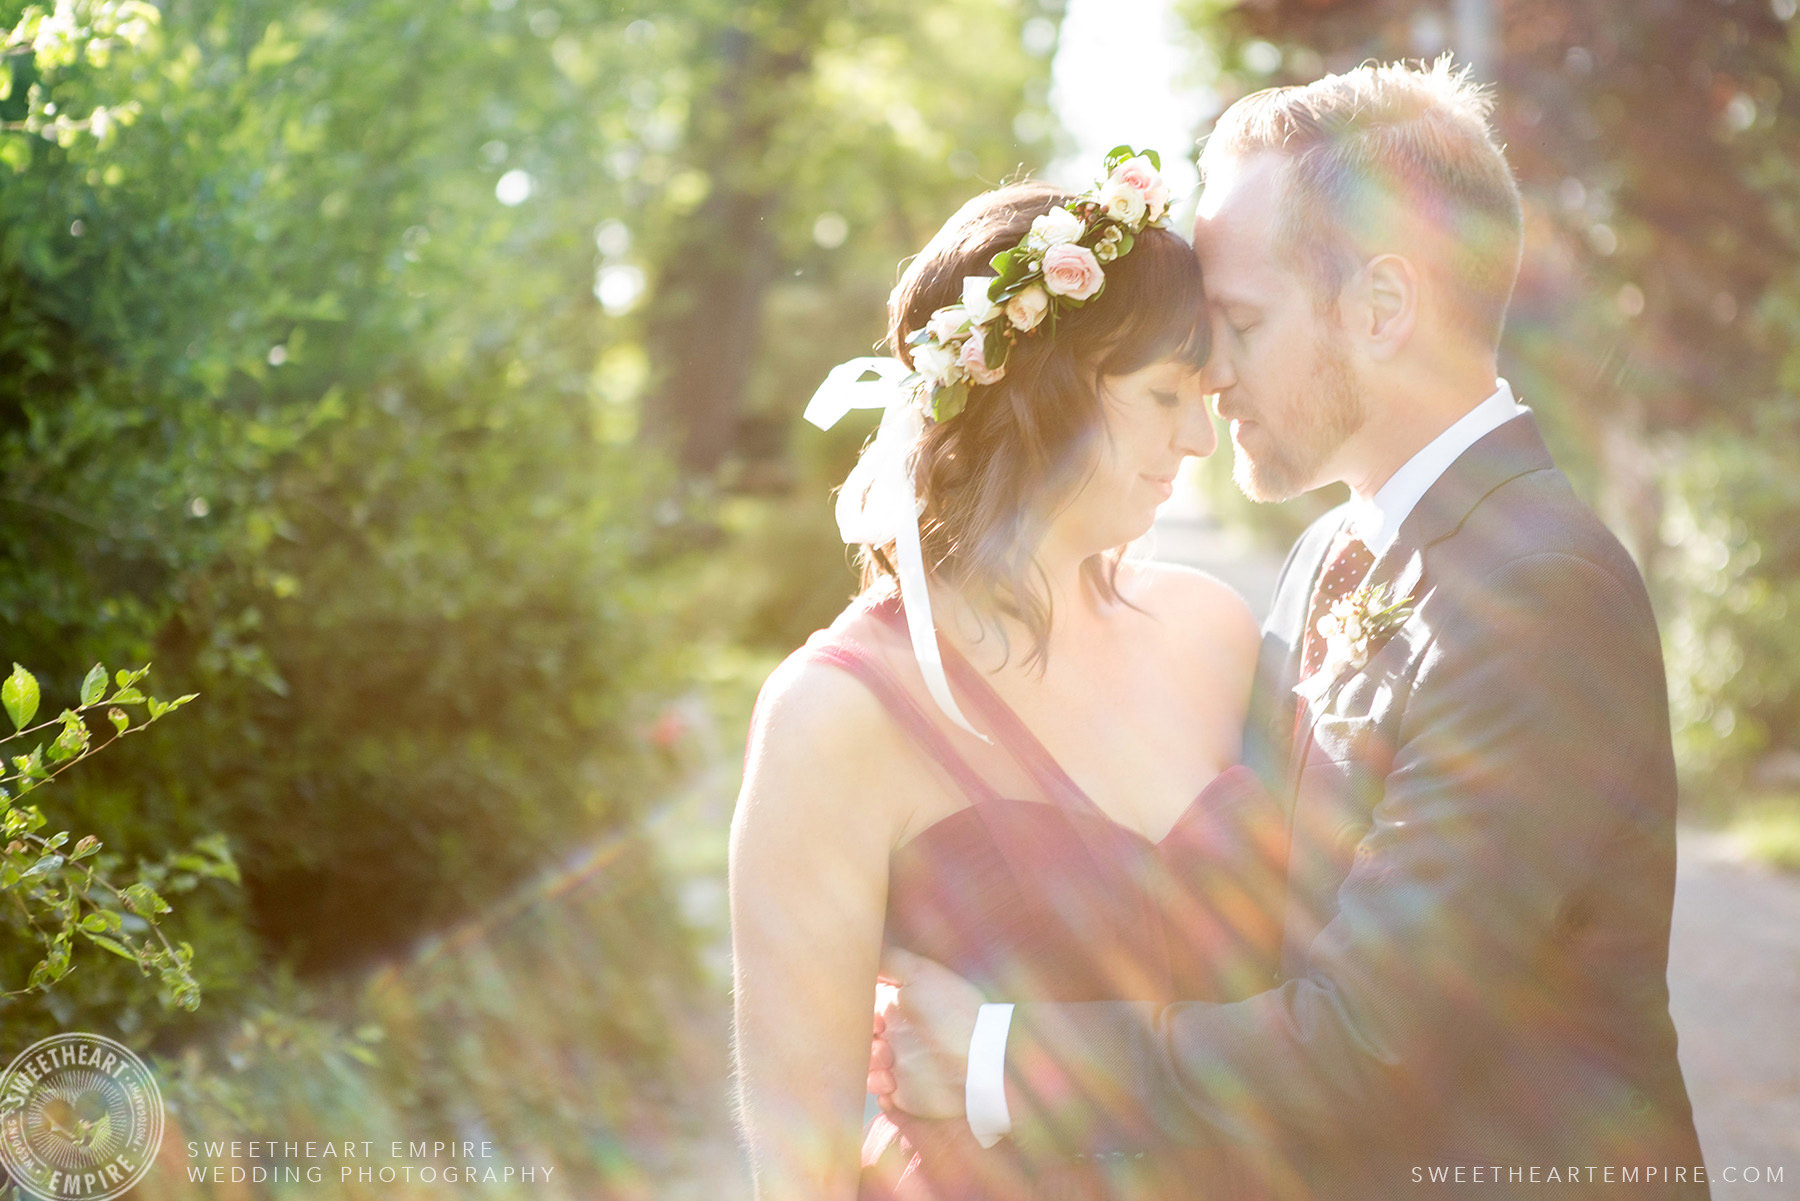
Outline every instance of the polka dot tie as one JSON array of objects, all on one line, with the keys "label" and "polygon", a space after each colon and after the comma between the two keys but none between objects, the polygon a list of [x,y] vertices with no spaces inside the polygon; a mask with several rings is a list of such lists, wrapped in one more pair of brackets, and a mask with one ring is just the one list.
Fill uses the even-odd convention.
[{"label": "polka dot tie", "polygon": [[1340,532],[1334,545],[1336,549],[1320,579],[1312,598],[1304,634],[1300,678],[1303,682],[1320,668],[1326,653],[1328,641],[1317,633],[1317,624],[1335,603],[1351,594],[1364,580],[1374,563],[1374,556],[1368,547],[1347,529]]}]

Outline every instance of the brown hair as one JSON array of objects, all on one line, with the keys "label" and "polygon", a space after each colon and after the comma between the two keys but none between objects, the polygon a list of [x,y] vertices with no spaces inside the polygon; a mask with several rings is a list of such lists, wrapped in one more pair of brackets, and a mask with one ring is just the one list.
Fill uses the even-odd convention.
[{"label": "brown hair", "polygon": [[1329,310],[1347,280],[1377,248],[1409,247],[1422,267],[1440,280],[1452,321],[1487,347],[1497,346],[1523,251],[1520,191],[1488,124],[1492,99],[1445,55],[1431,65],[1369,64],[1301,86],[1271,88],[1245,97],[1223,113],[1208,140],[1201,162],[1273,150],[1291,162],[1278,242],[1291,263],[1311,275],[1322,310]]},{"label": "brown hair", "polygon": [[[1126,374],[1173,356],[1202,365],[1211,349],[1199,265],[1187,241],[1165,229],[1149,228],[1137,235],[1132,251],[1106,265],[1102,294],[1016,337],[1002,379],[988,386],[972,385],[965,410],[941,424],[927,421],[914,453],[914,481],[923,504],[921,531],[927,569],[992,602],[999,612],[1022,622],[1033,641],[1027,661],[1042,666],[1051,625],[1051,603],[1033,554],[1058,506],[1074,495],[1094,468],[1105,427],[1098,387],[1100,376]],[[989,259],[1023,241],[1034,219],[1076,198],[1043,182],[1025,181],[984,193],[959,209],[909,265],[889,298],[888,346],[911,366],[907,335],[924,326],[935,309],[958,303],[964,277],[993,275]],[[1121,547],[1084,565],[1085,578],[1107,599],[1117,599],[1116,578]],[[860,559],[865,590],[893,571],[886,548],[865,547]]]}]

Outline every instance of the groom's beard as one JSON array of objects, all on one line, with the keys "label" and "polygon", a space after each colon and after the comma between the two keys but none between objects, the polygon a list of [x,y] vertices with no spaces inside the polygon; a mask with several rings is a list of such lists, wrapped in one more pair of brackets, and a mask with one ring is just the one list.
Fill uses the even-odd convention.
[{"label": "groom's beard", "polygon": [[1233,479],[1245,496],[1256,502],[1284,501],[1323,483],[1317,477],[1325,462],[1366,421],[1366,405],[1351,372],[1341,334],[1321,331],[1314,345],[1314,369],[1300,396],[1288,399],[1289,408],[1281,422],[1258,421],[1264,445],[1253,455],[1234,438]]}]

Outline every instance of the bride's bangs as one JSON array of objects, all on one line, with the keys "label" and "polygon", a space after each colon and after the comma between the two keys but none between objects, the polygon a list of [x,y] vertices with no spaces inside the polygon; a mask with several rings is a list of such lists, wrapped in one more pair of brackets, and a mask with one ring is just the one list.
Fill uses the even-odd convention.
[{"label": "bride's bangs", "polygon": [[1099,365],[1102,375],[1124,375],[1166,359],[1179,359],[1197,368],[1205,365],[1211,351],[1211,329],[1206,310],[1201,270],[1193,250],[1184,239],[1165,229],[1147,229],[1140,235],[1131,253],[1107,266],[1107,286],[1093,307],[1113,328],[1107,351]]}]

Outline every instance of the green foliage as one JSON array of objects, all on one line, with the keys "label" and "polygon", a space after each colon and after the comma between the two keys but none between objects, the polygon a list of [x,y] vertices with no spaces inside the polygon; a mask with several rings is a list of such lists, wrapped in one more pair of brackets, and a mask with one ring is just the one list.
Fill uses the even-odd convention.
[{"label": "green foliage", "polygon": [[[895,264],[982,184],[1046,156],[1047,63],[1025,52],[1021,24],[1039,9],[1003,0],[838,6],[69,0],[51,11],[0,2],[0,639],[53,696],[78,697],[84,736],[58,718],[37,763],[46,774],[83,756],[110,730],[117,745],[54,794],[105,849],[68,839],[21,888],[50,889],[46,936],[0,953],[6,980],[62,953],[55,987],[0,1005],[0,1031],[15,1046],[55,1029],[108,1030],[185,1047],[174,1098],[235,1121],[379,1112],[369,1129],[446,1127],[461,1096],[491,1097],[522,1138],[591,1105],[589,1143],[636,1116],[675,1047],[668,1025],[697,989],[690,934],[638,832],[674,770],[645,735],[698,657],[737,634],[794,645],[849,592],[826,493],[855,453],[849,436],[804,444],[805,518],[792,526],[784,502],[722,521],[726,543],[702,557],[685,540],[719,534],[676,495],[658,455],[633,444],[678,357],[724,362],[741,384],[727,484],[779,491],[798,404],[829,365],[877,338]],[[518,969],[543,992],[467,963],[420,984],[416,1013],[386,1007],[346,1028],[311,1017],[344,974],[509,909],[519,882],[577,855],[590,862],[604,904],[568,931],[543,929],[529,913],[517,923],[552,962]],[[754,248],[759,289],[717,293],[730,319],[659,342],[686,277],[711,296],[709,271]],[[205,695],[178,721],[136,738],[162,702],[87,670],[94,659],[155,663],[173,693]],[[184,970],[208,999],[205,1029],[140,972]],[[705,206],[750,195],[768,242],[737,238]],[[553,1028],[533,1053],[580,1068],[557,1081],[519,1075],[518,1039]],[[178,906],[183,942],[157,940],[160,898]],[[372,1109],[339,1108],[350,1082],[377,1081]],[[0,696],[10,713],[29,707],[23,680]],[[761,47],[734,77],[723,49]]]},{"label": "green foliage", "polygon": [[[257,965],[288,955],[320,971],[383,952],[487,903],[557,850],[631,825],[662,779],[637,737],[678,666],[657,614],[668,607],[667,543],[652,509],[657,465],[621,442],[610,376],[595,369],[609,335],[594,295],[594,227],[622,207],[603,150],[635,80],[654,82],[662,61],[623,37],[629,16],[567,7],[560,35],[529,11],[470,3],[424,15],[413,5],[309,6],[176,0],[124,39],[101,4],[68,6],[73,53],[44,56],[43,14],[20,13],[1,74],[13,82],[0,155],[0,563],[0,644],[73,694],[92,655],[157,659],[159,672],[210,703],[170,730],[125,746],[69,783],[68,803],[109,847],[149,857],[223,831],[245,871],[242,894],[204,890],[183,907],[198,980],[216,1002],[248,998]],[[59,993],[7,1011],[8,1041],[68,1025],[146,1033],[172,1019],[116,978],[84,970]],[[669,908],[650,908],[645,944],[685,945]],[[496,178],[514,168],[531,176],[526,203],[497,203]],[[195,873],[169,859],[165,893]]]},{"label": "green foliage", "polygon": [[669,165],[669,203],[632,205],[626,219],[657,265],[641,325],[650,366],[643,376],[645,434],[674,449],[685,471],[735,486],[785,455],[804,400],[831,365],[868,350],[885,332],[885,301],[900,261],[918,251],[941,224],[973,194],[1049,158],[1048,60],[1025,49],[1026,23],[1052,21],[1062,6],[1043,0],[862,0],[851,10],[825,0],[780,5],[740,5],[689,25],[691,55],[670,67],[669,86],[688,95],[684,135]]},{"label": "green foliage", "polygon": [[[156,979],[162,1004],[191,1010],[199,1007],[202,990],[192,971],[193,945],[171,942],[157,919],[173,909],[158,891],[187,892],[208,878],[240,883],[237,868],[221,835],[199,838],[192,849],[139,867],[136,880],[119,883],[119,856],[103,852],[100,840],[90,834],[74,840],[70,830],[41,833],[50,820],[36,803],[23,803],[26,796],[57,781],[78,763],[149,726],[196,697],[190,693],[167,703],[138,689],[149,668],[118,671],[110,691],[106,667],[97,663],[82,681],[79,705],[35,726],[31,725],[41,699],[36,676],[17,663],[0,689],[0,698],[16,729],[0,743],[34,744],[28,752],[10,757],[11,773],[0,767],[0,836],[8,840],[0,857],[0,925],[9,935],[0,954],[0,985],[25,977],[23,985],[0,992],[0,999],[39,994],[44,999],[75,970],[74,947],[85,944],[131,962],[144,977]],[[88,714],[103,707],[114,732],[97,744],[88,726]],[[133,725],[126,707],[144,707],[143,719]]]},{"label": "green foliage", "polygon": [[1800,752],[1800,631],[1792,617],[1800,611],[1800,481],[1793,472],[1790,449],[1800,435],[1800,405],[1767,411],[1748,438],[1723,429],[1688,441],[1666,477],[1661,583],[1667,596],[1664,622],[1674,719],[1685,768],[1693,778],[1723,792],[1742,787],[1749,772],[1773,754]]},{"label": "green foliage", "polygon": [[1786,794],[1748,801],[1727,825],[1728,832],[1737,839],[1751,857],[1769,865],[1789,872],[1800,873],[1800,796]]}]

